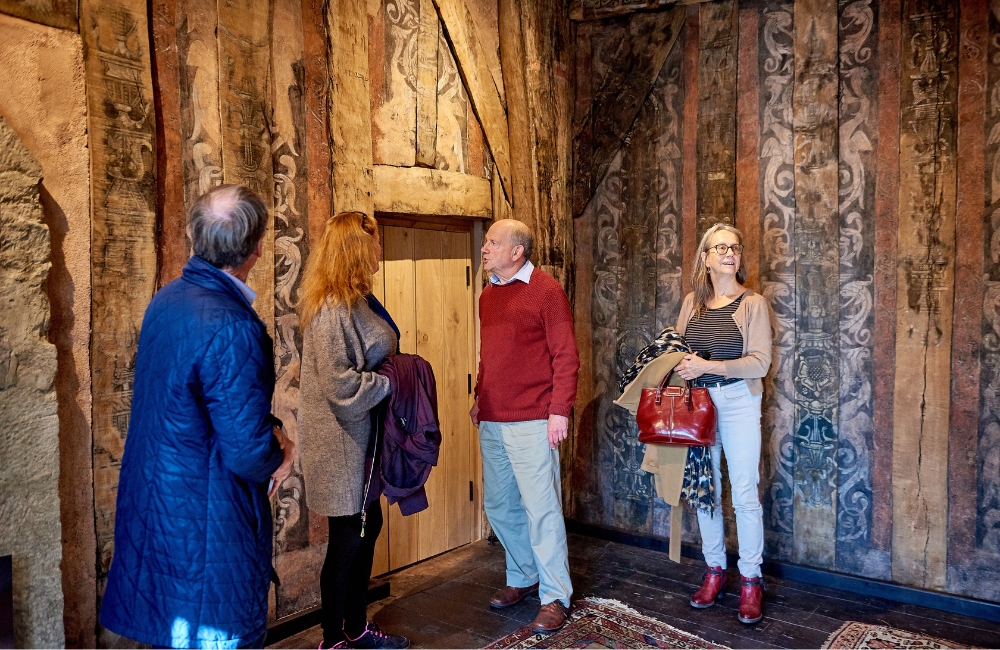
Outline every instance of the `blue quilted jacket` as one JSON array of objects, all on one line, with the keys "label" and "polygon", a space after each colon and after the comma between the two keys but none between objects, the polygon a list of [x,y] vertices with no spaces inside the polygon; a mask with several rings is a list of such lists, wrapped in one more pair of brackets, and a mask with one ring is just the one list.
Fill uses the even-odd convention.
[{"label": "blue quilted jacket", "polygon": [[272,518],[266,490],[269,478],[282,461],[282,452],[272,432],[270,408],[274,382],[272,341],[244,295],[224,272],[193,256],[179,278],[157,292],[146,311],[139,340],[131,414],[118,485],[114,555],[101,608],[101,622],[108,630],[154,646],[185,648],[206,647],[235,648],[265,634],[272,551]]}]

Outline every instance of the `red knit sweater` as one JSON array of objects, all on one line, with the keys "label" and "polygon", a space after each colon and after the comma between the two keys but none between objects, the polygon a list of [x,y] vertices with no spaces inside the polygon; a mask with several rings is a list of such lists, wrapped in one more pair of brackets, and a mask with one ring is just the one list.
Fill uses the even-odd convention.
[{"label": "red knit sweater", "polygon": [[551,414],[569,416],[576,395],[579,364],[571,311],[567,297],[561,286],[549,275],[536,268],[532,272],[529,283],[514,281],[506,285],[487,285],[479,301],[481,328],[481,350],[477,389],[480,421],[511,422],[546,419]]}]

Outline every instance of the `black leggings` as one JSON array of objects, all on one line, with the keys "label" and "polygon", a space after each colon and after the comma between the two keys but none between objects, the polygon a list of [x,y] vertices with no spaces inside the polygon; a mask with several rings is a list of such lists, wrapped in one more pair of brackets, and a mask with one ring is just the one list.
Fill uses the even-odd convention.
[{"label": "black leggings", "polygon": [[329,539],[327,552],[320,578],[322,605],[322,626],[324,633],[324,647],[342,641],[345,633],[352,638],[357,638],[365,631],[367,622],[367,595],[372,569],[375,543],[383,525],[383,518],[380,502],[376,500],[368,509],[365,536],[361,537],[362,519],[361,514],[329,518]]}]

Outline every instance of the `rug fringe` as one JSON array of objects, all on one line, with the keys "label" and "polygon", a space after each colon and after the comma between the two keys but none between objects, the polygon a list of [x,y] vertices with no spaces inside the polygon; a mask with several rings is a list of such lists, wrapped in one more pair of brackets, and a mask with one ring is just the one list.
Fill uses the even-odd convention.
[{"label": "rug fringe", "polygon": [[641,613],[617,599],[612,599],[593,596],[589,596],[582,599],[584,601],[597,605],[601,605],[611,607],[636,615],[642,615]]},{"label": "rug fringe", "polygon": [[849,621],[830,634],[824,643],[821,647],[821,650],[829,649],[838,636],[839,636],[849,627],[854,623]]}]

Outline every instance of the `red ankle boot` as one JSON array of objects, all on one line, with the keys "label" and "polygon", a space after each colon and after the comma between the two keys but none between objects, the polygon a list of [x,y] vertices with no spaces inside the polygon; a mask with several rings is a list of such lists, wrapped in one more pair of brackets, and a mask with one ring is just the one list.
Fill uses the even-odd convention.
[{"label": "red ankle boot", "polygon": [[740,601],[738,613],[738,617],[739,621],[745,624],[752,624],[756,623],[762,619],[762,602],[763,582],[761,577],[757,577],[749,578],[741,575],[740,582]]},{"label": "red ankle boot", "polygon": [[709,566],[706,569],[703,579],[703,583],[701,587],[692,597],[690,601],[691,606],[697,608],[707,608],[721,601],[724,595],[724,589],[727,578],[724,570],[719,566]]}]

